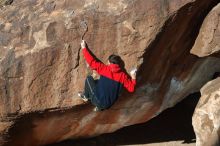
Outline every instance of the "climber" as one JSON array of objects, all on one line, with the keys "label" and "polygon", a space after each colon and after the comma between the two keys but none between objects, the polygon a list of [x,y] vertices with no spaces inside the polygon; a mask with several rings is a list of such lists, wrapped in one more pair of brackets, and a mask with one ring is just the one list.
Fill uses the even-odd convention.
[{"label": "climber", "polygon": [[[115,55],[110,55],[108,58],[108,66],[94,58],[87,46],[85,41],[83,40],[82,39],[81,45],[81,49],[83,53],[85,59],[90,68],[93,70],[93,74],[86,77],[84,90],[83,92],[79,92],[78,95],[79,96],[85,101],[86,101],[90,100],[93,105],[95,106],[94,111],[99,111],[110,108],[118,98],[121,88],[124,87],[130,92],[134,92],[135,87],[136,83],[136,70],[135,70],[130,73],[131,77],[124,72],[121,64],[123,63],[123,62],[119,56]],[[100,76],[99,80],[95,80],[96,72],[100,75]]]}]

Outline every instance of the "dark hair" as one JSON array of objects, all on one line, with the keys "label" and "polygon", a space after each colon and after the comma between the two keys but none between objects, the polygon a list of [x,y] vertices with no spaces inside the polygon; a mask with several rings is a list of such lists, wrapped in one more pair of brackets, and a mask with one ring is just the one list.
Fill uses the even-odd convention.
[{"label": "dark hair", "polygon": [[112,54],[112,55],[109,56],[108,59],[110,63],[115,64],[121,65],[122,61],[120,56]]}]

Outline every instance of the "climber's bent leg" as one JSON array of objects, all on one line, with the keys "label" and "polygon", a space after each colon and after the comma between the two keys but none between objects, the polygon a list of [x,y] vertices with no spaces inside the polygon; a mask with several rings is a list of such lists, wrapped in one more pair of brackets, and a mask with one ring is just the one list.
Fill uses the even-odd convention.
[{"label": "climber's bent leg", "polygon": [[94,95],[95,97],[95,92],[96,82],[93,77],[89,75],[90,76],[87,76],[85,83],[84,91],[84,95],[87,99],[91,100],[93,97]]},{"label": "climber's bent leg", "polygon": [[91,103],[95,106],[94,111],[100,111],[104,109],[104,107],[103,109],[98,99],[95,94],[95,92],[96,84],[97,80],[94,80],[93,76],[89,75],[89,77],[88,75],[85,82],[84,93],[85,98],[86,98],[91,101]]}]

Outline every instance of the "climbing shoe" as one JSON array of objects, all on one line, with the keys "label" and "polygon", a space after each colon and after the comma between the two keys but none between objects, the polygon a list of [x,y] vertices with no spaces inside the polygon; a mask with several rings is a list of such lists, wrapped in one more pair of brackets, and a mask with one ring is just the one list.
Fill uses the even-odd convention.
[{"label": "climbing shoe", "polygon": [[82,98],[83,101],[87,102],[88,100],[84,94],[83,92],[79,92],[78,95],[81,99]]},{"label": "climbing shoe", "polygon": [[96,106],[93,110],[93,111],[98,112],[99,111],[103,111]]}]

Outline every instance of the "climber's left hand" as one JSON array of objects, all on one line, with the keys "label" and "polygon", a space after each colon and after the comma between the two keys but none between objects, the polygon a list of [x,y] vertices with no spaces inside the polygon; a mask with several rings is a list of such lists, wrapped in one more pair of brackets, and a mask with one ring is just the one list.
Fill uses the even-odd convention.
[{"label": "climber's left hand", "polygon": [[81,42],[81,46],[82,50],[84,48],[86,48],[86,42],[87,41],[83,40]]}]

